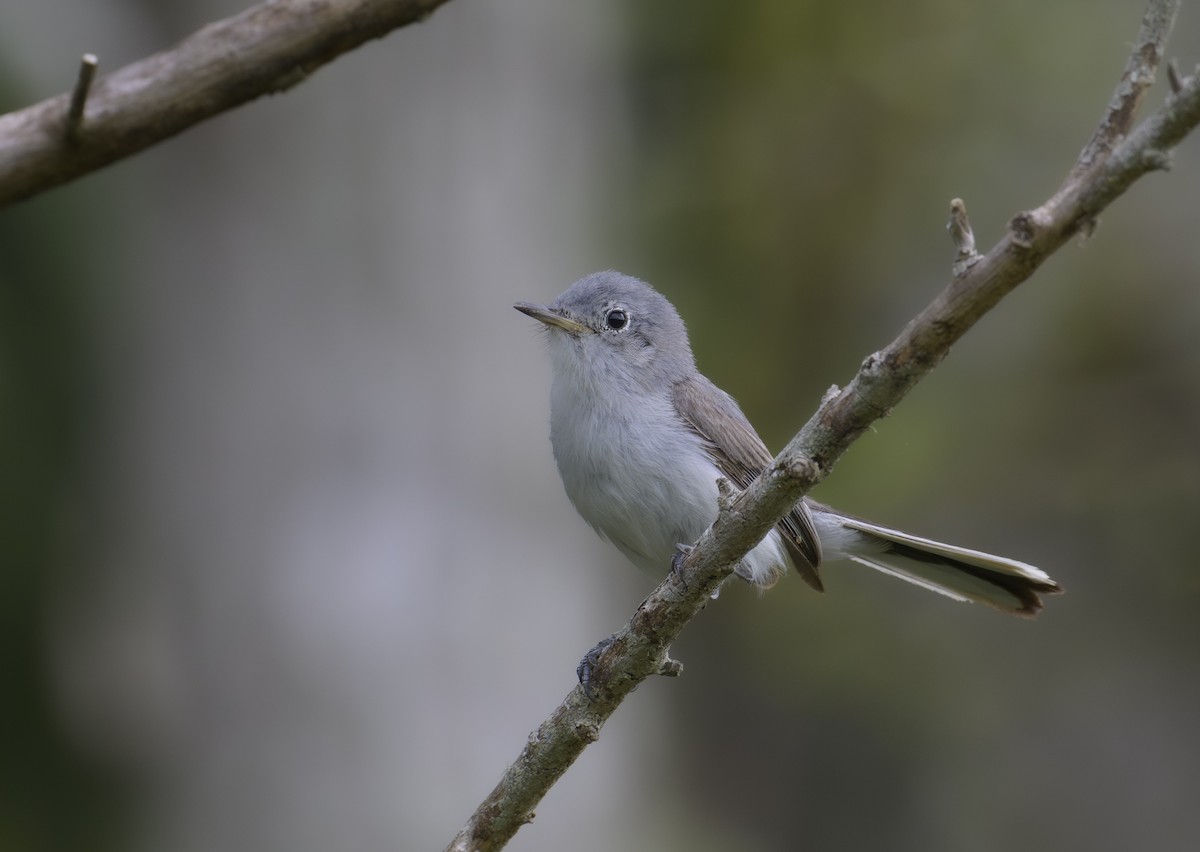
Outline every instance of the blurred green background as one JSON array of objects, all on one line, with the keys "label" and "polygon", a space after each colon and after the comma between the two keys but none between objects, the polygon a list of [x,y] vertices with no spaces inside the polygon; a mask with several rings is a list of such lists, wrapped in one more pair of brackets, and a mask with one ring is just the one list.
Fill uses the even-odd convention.
[{"label": "blurred green background", "polygon": [[[7,850],[362,850],[442,848],[568,688],[580,653],[621,624],[652,584],[592,534],[563,497],[546,440],[548,368],[532,324],[509,308],[515,299],[548,300],[585,272],[612,266],[654,282],[686,317],[701,369],[737,398],[773,449],[800,427],[829,385],[844,382],[947,282],[954,252],[944,230],[949,199],[964,197],[982,248],[994,243],[1010,216],[1049,197],[1091,132],[1122,69],[1141,9],[1119,2],[636,3],[450,3],[430,20],[345,57],[293,91],[234,111],[111,169],[0,212],[0,739],[0,848]],[[791,579],[764,597],[735,587],[702,615],[674,649],[686,676],[641,687],[542,805],[511,849],[1186,850],[1200,843],[1200,636],[1193,528],[1200,499],[1200,239],[1200,140],[1179,148],[1173,172],[1148,176],[1104,216],[1093,239],[1064,249],[972,332],[893,415],[857,443],[816,496],[858,515],[1041,565],[1068,589],[1031,624],[948,601],[854,566],[829,565],[824,597]],[[0,111],[66,90],[85,50],[117,69],[241,8],[231,0],[26,0],[7,10],[0,34]],[[1186,3],[1168,51],[1186,70],[1200,57],[1198,9]]]}]

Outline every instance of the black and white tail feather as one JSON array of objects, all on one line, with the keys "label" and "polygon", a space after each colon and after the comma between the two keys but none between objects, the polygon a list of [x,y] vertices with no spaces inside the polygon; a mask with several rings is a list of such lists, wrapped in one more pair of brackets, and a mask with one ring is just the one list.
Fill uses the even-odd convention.
[{"label": "black and white tail feather", "polygon": [[1060,593],[1062,588],[1042,570],[1032,565],[1013,559],[936,541],[848,516],[809,500],[809,507],[829,559],[848,559],[959,601],[981,603],[1010,614],[1033,618],[1042,607],[1041,595]]}]

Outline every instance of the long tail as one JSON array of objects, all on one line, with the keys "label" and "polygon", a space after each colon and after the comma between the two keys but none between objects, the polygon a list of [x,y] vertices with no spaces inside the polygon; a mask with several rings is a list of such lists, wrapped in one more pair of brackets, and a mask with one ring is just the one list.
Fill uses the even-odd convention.
[{"label": "long tail", "polygon": [[1023,562],[935,541],[878,525],[832,511],[822,511],[816,516],[821,527],[836,525],[859,535],[834,535],[836,553],[829,553],[830,558],[846,558],[958,600],[983,603],[1004,612],[1026,617],[1034,617],[1043,606],[1040,595],[1060,593],[1062,588],[1042,570]]}]

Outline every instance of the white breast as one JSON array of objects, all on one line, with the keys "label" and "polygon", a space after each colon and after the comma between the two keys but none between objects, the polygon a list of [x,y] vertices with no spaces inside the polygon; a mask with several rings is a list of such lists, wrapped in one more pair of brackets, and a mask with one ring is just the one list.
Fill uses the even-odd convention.
[{"label": "white breast", "polygon": [[693,542],[717,516],[717,479],[721,474],[707,454],[699,438],[682,424],[667,397],[617,395],[615,399],[602,392],[592,393],[577,383],[555,380],[551,400],[551,437],[555,457],[567,494],[582,517],[640,567],[659,575],[665,572],[677,544]]},{"label": "white breast", "polygon": [[[551,439],[558,468],[567,493],[580,515],[603,537],[609,539],[637,566],[660,578],[667,570],[677,545],[693,543],[717,517],[717,481],[722,475],[700,439],[677,415],[666,380],[660,388],[629,369],[619,353],[595,338],[550,334],[549,349],[554,368],[551,395]],[[736,571],[739,575],[764,587],[773,584],[791,565],[780,535],[774,530],[753,549]]]}]

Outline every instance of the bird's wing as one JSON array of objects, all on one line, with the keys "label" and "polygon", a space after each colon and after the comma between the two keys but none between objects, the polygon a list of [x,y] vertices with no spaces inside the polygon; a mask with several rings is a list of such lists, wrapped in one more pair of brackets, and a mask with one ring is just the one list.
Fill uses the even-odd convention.
[{"label": "bird's wing", "polygon": [[[734,399],[697,372],[690,378],[676,383],[673,388],[673,401],[676,411],[684,421],[704,442],[709,453],[723,474],[741,489],[748,487],[774,459]],[[798,572],[808,585],[821,592],[823,586],[816,569],[821,560],[821,545],[809,509],[803,500],[778,524]]]}]

